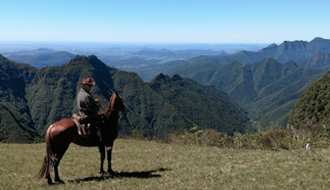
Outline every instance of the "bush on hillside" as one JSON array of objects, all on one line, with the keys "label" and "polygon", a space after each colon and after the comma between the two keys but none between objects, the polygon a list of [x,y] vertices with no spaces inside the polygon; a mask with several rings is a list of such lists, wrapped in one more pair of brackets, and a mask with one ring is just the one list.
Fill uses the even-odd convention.
[{"label": "bush on hillside", "polygon": [[172,134],[164,135],[162,141],[166,143],[181,144],[189,144],[211,146],[216,146],[224,148],[243,149],[260,149],[279,150],[283,149],[285,150],[306,148],[305,147],[308,142],[313,148],[328,148],[330,145],[330,130],[320,124],[305,124],[293,127],[293,126],[287,128],[273,127],[269,130],[265,131],[260,129],[257,133],[252,133],[247,130],[245,134],[236,133],[232,137],[212,129],[199,130],[197,126],[192,127],[185,135],[176,135]]},{"label": "bush on hillside", "polygon": [[219,132],[213,129],[205,129],[202,133],[200,137],[200,142],[202,145],[213,146],[219,146],[220,134]]}]

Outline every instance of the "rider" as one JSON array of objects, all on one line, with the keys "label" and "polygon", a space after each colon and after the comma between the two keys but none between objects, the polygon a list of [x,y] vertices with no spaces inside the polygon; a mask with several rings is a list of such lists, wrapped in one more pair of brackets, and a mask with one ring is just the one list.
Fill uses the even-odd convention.
[{"label": "rider", "polygon": [[[82,84],[83,85],[79,92],[77,96],[77,105],[79,110],[79,114],[78,119],[81,124],[86,124],[96,120],[98,117],[98,112],[101,106],[99,99],[94,99],[91,93],[90,92],[92,88],[95,84],[95,82],[93,82],[91,78],[84,78]],[[74,117],[77,116],[76,113]]]}]

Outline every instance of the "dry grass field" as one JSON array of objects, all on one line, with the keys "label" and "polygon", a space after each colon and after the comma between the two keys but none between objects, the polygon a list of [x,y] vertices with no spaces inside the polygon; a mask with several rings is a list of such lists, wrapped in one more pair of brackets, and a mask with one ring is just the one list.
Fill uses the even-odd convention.
[{"label": "dry grass field", "polygon": [[216,147],[185,145],[164,144],[153,142],[133,140],[124,140],[120,139],[115,141],[113,156],[113,169],[118,173],[114,176],[98,175],[99,165],[99,156],[98,149],[81,147],[72,144],[63,158],[59,167],[60,177],[67,184],[57,184],[49,186],[45,180],[38,181],[34,177],[38,172],[42,164],[45,153],[45,144],[6,144],[0,143],[0,190],[15,189],[82,189],[104,189],[181,189],[328,189],[330,185],[330,149],[277,151],[263,150],[249,150],[225,149]]}]

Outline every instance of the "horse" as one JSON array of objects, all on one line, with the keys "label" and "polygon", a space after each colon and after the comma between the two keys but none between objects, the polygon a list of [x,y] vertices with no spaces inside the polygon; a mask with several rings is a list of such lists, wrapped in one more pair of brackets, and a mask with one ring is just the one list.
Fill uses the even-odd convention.
[{"label": "horse", "polygon": [[114,173],[111,166],[111,161],[113,142],[117,138],[118,132],[117,126],[122,114],[126,109],[125,105],[122,98],[118,94],[118,92],[113,93],[109,92],[110,98],[106,111],[100,114],[101,122],[103,126],[103,136],[104,140],[100,141],[99,137],[95,134],[92,138],[85,138],[78,134],[78,128],[76,123],[73,119],[65,118],[50,125],[47,131],[45,139],[46,139],[46,154],[42,167],[39,172],[36,176],[39,179],[43,178],[47,179],[48,184],[52,184],[52,180],[50,176],[50,171],[54,168],[55,178],[55,182],[60,183],[64,183],[59,176],[58,167],[61,159],[71,143],[86,147],[93,147],[98,146],[100,154],[100,174],[106,174],[103,168],[105,157],[105,152],[107,152],[108,167],[107,172],[113,175]]}]

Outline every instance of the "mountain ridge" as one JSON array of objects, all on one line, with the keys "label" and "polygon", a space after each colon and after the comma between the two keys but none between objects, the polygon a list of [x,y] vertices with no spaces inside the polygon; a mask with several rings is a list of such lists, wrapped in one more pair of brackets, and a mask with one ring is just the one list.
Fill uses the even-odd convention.
[{"label": "mountain ridge", "polygon": [[306,59],[321,52],[326,53],[330,53],[330,40],[317,37],[309,42],[305,41],[283,41],[280,45],[272,44],[258,51],[246,51],[244,50],[237,53],[232,54],[228,55],[210,56],[201,56],[194,58],[188,60],[195,64],[204,64],[208,62],[213,62],[219,65],[235,60],[246,63],[252,63],[260,61],[266,58],[272,58],[276,60],[281,63],[285,63],[291,60],[298,62],[302,60]]}]

